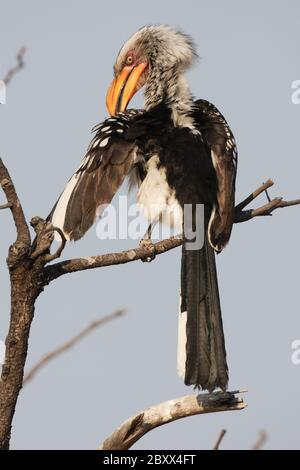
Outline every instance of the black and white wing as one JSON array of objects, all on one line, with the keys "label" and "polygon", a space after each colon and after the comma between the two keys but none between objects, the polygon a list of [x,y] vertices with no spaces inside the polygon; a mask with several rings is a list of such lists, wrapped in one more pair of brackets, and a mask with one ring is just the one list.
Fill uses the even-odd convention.
[{"label": "black and white wing", "polygon": [[214,168],[216,172],[218,185],[217,194],[217,203],[213,209],[210,219],[208,229],[208,235],[210,243],[215,250],[220,252],[228,242],[230,237],[234,218],[235,194],[235,184],[237,168],[237,159],[238,155],[234,137],[228,124],[224,117],[214,105],[205,100],[196,100],[193,115],[195,122],[211,152],[211,156]]},{"label": "black and white wing", "polygon": [[135,110],[129,110],[105,121],[92,129],[95,134],[79,167],[69,181],[48,218],[54,227],[61,228],[67,240],[79,240],[92,225],[97,217],[100,216],[106,204],[109,204],[134,164],[136,149],[135,139],[126,139],[126,133],[134,119],[143,112]]}]

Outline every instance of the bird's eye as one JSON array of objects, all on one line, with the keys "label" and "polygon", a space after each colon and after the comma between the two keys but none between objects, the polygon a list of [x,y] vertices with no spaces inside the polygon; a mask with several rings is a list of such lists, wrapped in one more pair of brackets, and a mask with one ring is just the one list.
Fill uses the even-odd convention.
[{"label": "bird's eye", "polygon": [[132,57],[134,56],[130,55],[126,58],[126,65],[132,65],[133,63],[134,58]]}]

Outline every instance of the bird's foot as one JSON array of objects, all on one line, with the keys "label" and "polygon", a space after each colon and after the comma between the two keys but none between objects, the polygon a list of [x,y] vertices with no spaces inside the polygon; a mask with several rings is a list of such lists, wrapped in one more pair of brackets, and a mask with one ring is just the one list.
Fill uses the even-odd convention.
[{"label": "bird's foot", "polygon": [[142,262],[150,262],[154,260],[156,256],[154,244],[152,243],[151,239],[141,239],[139,244],[141,248],[147,248],[145,249],[149,250],[149,254],[146,257],[142,258],[141,259]]}]

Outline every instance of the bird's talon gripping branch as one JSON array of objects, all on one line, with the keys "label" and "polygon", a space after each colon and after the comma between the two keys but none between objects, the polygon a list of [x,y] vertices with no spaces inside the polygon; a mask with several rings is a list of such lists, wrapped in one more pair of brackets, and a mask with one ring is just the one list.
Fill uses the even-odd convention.
[{"label": "bird's talon gripping branch", "polygon": [[142,262],[152,262],[155,258],[156,256],[155,247],[151,240],[149,239],[141,239],[139,244],[141,248],[145,248],[149,253],[146,257],[141,259]]}]

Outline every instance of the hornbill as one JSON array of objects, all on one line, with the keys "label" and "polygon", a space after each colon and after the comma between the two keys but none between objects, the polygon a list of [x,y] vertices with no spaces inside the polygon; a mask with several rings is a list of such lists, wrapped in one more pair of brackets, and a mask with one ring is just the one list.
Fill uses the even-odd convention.
[{"label": "hornbill", "polygon": [[[78,240],[84,235],[101,213],[100,207],[111,202],[114,195],[127,176],[138,184],[137,200],[144,208],[151,225],[171,212],[174,225],[184,226],[184,205],[204,204],[205,235],[203,248],[189,251],[184,241],[182,251],[181,286],[181,303],[179,317],[178,370],[187,385],[191,385],[211,391],[216,388],[227,389],[228,373],[214,252],[220,252],[229,240],[233,223],[237,152],[234,137],[224,117],[214,105],[205,100],[194,100],[184,74],[197,58],[195,47],[189,36],[168,26],[163,25],[142,27],[122,46],[114,66],[114,79],[107,93],[106,104],[111,117],[94,128],[94,136],[80,166],[68,182],[49,217],[53,225],[60,228],[68,240]],[[142,110],[127,110],[127,105],[135,93],[144,87],[145,106]]]}]

